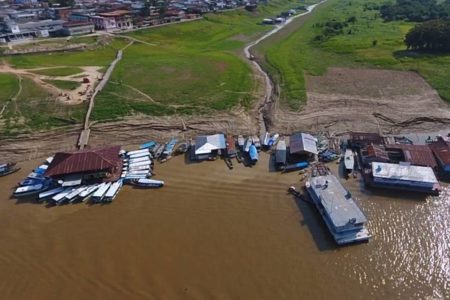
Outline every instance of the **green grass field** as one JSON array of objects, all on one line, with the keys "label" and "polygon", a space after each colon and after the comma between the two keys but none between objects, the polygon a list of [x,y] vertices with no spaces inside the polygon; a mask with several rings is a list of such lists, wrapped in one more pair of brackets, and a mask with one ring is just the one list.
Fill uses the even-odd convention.
[{"label": "green grass field", "polygon": [[64,80],[44,80],[47,82],[57,87],[58,88],[66,90],[73,90],[77,88],[81,85],[81,82],[77,82]]},{"label": "green grass field", "polygon": [[[306,99],[304,74],[321,75],[331,66],[364,67],[415,71],[422,75],[439,93],[443,99],[450,101],[450,87],[447,83],[450,76],[450,55],[438,55],[411,53],[405,51],[403,40],[405,34],[414,24],[402,22],[394,22],[384,23],[378,16],[378,10],[368,10],[363,7],[369,1],[361,0],[327,0],[305,23],[301,28],[278,43],[262,45],[262,49],[266,50],[265,56],[267,69],[279,83],[282,89],[281,99],[283,103],[293,110],[299,110]],[[316,36],[322,35],[323,29],[317,25],[332,20],[344,21],[355,15],[357,21],[345,28],[343,33],[321,41],[315,41]],[[379,4],[384,3],[384,0],[372,0],[371,3]],[[374,47],[373,40],[377,41]]]},{"label": "green grass field", "polygon": [[82,68],[76,67],[57,67],[59,68],[54,68],[38,70],[34,70],[32,71],[33,73],[47,76],[67,76],[77,74],[83,72]]},{"label": "green grass field", "polygon": [[248,12],[242,9],[224,13],[206,15],[203,20],[133,32],[127,35],[154,45],[136,43],[125,50],[122,60],[116,68],[109,83],[96,100],[96,106],[92,116],[97,120],[113,119],[136,113],[142,113],[152,115],[205,113],[221,110],[227,110],[239,104],[247,109],[251,107],[255,82],[249,66],[236,53],[248,42],[264,31],[270,30],[271,26],[265,26],[258,24],[266,17],[273,17],[282,11],[301,5],[299,1],[283,0],[275,0],[266,5],[260,6],[256,12]]}]

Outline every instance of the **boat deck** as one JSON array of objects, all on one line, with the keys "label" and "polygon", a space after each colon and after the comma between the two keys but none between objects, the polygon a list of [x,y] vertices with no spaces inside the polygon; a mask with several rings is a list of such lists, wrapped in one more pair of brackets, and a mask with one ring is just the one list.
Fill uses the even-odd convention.
[{"label": "boat deck", "polygon": [[354,202],[349,192],[344,189],[344,188],[334,175],[327,175],[323,176],[319,176],[311,178],[311,187],[319,199],[334,227],[338,228],[347,226],[349,223],[358,224],[367,222],[366,218],[359,208]]}]

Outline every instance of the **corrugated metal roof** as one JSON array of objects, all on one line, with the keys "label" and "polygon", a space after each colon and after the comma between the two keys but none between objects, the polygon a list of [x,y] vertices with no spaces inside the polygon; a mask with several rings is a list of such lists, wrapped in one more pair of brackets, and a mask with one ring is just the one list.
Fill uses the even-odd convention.
[{"label": "corrugated metal roof", "polygon": [[294,154],[302,152],[307,152],[311,153],[316,154],[318,153],[317,148],[317,139],[311,135],[310,134],[302,133],[297,133],[290,136],[290,154]]},{"label": "corrugated metal roof", "polygon": [[385,162],[389,161],[389,158],[384,146],[380,145],[370,145],[366,148],[368,155],[368,157],[372,157],[377,159],[381,161],[385,161]]},{"label": "corrugated metal roof", "polygon": [[212,153],[210,152],[216,150],[221,149],[225,149],[226,147],[225,138],[223,134],[214,134],[216,135],[203,136],[199,136],[196,138],[195,147],[195,153],[196,155],[205,154]]},{"label": "corrugated metal roof", "polygon": [[406,161],[414,165],[423,166],[427,166],[433,168],[437,167],[437,163],[430,148],[425,145],[417,145],[395,144],[386,145],[386,150],[393,149],[400,149],[403,153]]},{"label": "corrugated metal roof", "polygon": [[382,144],[384,143],[383,139],[379,134],[375,133],[367,133],[355,132],[351,132],[350,135],[350,139],[353,144],[360,144],[364,145],[371,144]]},{"label": "corrugated metal roof", "polygon": [[440,138],[435,142],[431,143],[429,146],[430,148],[441,163],[441,164],[445,165],[449,165],[450,163],[450,143],[445,141],[441,138]]},{"label": "corrugated metal roof", "polygon": [[76,152],[62,152],[56,153],[52,162],[45,173],[45,176],[58,176],[79,173],[101,171],[116,168],[121,166],[122,162],[121,158],[119,156],[120,146],[114,146],[112,147],[80,151]]},{"label": "corrugated metal roof", "polygon": [[372,174],[374,178],[383,178],[390,179],[398,181],[411,181],[431,183],[436,183],[438,182],[435,175],[433,171],[430,167],[417,166],[407,165],[394,164],[388,163],[372,162]]}]

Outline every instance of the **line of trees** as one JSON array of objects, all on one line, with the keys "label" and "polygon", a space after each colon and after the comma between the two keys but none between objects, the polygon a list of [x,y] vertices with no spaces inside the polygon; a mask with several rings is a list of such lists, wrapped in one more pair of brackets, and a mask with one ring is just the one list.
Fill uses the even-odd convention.
[{"label": "line of trees", "polygon": [[450,51],[450,22],[443,20],[440,19],[436,20],[432,20],[418,24],[407,33],[405,39],[405,43],[408,49],[421,50],[446,51]]},{"label": "line of trees", "polygon": [[446,0],[438,3],[436,0],[398,0],[394,3],[386,3],[380,7],[380,12],[381,16],[385,21],[404,20],[415,22],[420,22],[437,19],[450,19],[450,0]]}]

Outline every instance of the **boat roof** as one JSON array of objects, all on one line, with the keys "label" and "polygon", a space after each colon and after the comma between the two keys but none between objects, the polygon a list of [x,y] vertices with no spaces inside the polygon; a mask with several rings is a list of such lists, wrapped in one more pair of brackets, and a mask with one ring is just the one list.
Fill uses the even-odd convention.
[{"label": "boat roof", "polygon": [[195,153],[196,155],[203,154],[212,153],[210,152],[216,150],[221,149],[225,149],[226,147],[225,138],[223,134],[214,134],[216,135],[203,136],[199,136],[196,138],[195,145]]},{"label": "boat roof", "polygon": [[294,154],[296,153],[303,152],[307,152],[311,153],[316,154],[318,153],[317,146],[317,139],[311,135],[306,133],[294,133],[290,138],[290,153]]},{"label": "boat roof", "polygon": [[324,176],[311,177],[311,184],[313,189],[317,195],[326,211],[327,214],[335,227],[341,227],[346,225],[353,219],[355,223],[362,223],[367,222],[366,217],[355,203],[351,197],[350,194],[342,185],[334,175],[324,175]]},{"label": "boat roof", "polygon": [[372,174],[374,178],[381,178],[398,180],[409,181],[436,183],[438,182],[432,168],[428,167],[410,165],[398,164],[385,163],[377,162],[372,162]]}]

